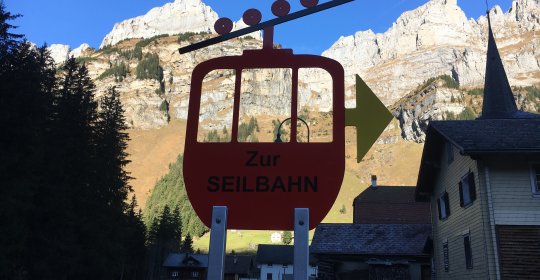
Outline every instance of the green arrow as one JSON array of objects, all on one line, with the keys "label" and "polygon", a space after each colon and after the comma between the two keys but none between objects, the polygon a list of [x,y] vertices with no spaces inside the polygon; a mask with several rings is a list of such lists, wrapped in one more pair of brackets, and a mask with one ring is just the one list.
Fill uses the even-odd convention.
[{"label": "green arrow", "polygon": [[356,127],[357,135],[357,162],[360,162],[365,155],[393,118],[393,116],[367,85],[360,77],[359,75],[356,75],[356,109],[345,109],[345,126],[352,126]]}]

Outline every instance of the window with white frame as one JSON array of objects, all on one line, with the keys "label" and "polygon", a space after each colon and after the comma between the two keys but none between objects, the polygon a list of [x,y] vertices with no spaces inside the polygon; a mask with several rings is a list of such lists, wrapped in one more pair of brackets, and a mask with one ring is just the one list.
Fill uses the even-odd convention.
[{"label": "window with white frame", "polygon": [[437,199],[439,214],[439,219],[442,220],[446,219],[450,214],[450,209],[448,193],[446,192],[445,192]]},{"label": "window with white frame", "polygon": [[532,190],[533,194],[538,195],[540,195],[540,163],[536,163],[531,165],[531,180]]},{"label": "window with white frame", "polygon": [[476,194],[475,177],[473,172],[469,172],[468,174],[463,177],[459,183],[460,205],[462,207],[466,207],[470,205],[476,198]]}]

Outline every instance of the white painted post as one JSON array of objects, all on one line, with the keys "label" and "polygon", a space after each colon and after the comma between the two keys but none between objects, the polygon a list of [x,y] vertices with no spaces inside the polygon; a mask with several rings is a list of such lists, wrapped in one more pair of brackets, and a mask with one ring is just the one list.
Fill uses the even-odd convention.
[{"label": "white painted post", "polygon": [[214,206],[212,213],[212,222],[210,236],[209,261],[207,280],[224,280],[224,275],[225,251],[226,245],[227,216],[227,206]]},{"label": "white painted post", "polygon": [[308,280],[309,253],[309,208],[295,208],[294,238],[294,280]]}]

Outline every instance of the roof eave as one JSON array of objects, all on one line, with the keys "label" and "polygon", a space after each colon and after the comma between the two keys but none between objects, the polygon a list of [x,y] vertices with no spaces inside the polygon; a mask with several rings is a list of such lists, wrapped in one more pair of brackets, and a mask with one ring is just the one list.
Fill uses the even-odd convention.
[{"label": "roof eave", "polygon": [[516,154],[520,155],[527,154],[540,154],[540,149],[512,149],[508,150],[466,150],[460,154],[470,156],[480,156],[493,154],[500,155],[509,155]]}]

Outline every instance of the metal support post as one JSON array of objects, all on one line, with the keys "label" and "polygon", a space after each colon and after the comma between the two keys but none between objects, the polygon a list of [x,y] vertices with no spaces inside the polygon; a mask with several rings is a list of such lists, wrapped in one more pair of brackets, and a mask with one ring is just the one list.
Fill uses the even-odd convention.
[{"label": "metal support post", "polygon": [[212,222],[210,236],[209,261],[207,280],[224,280],[224,275],[225,251],[226,245],[227,216],[227,206],[214,206],[212,213]]},{"label": "metal support post", "polygon": [[294,280],[308,280],[309,253],[309,208],[295,208],[294,239]]}]

